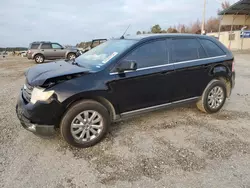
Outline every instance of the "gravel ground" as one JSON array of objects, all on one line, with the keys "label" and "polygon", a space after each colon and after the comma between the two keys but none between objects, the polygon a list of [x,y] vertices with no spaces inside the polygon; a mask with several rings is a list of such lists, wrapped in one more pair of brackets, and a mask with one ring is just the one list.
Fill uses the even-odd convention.
[{"label": "gravel ground", "polygon": [[203,114],[196,109],[194,105],[154,112],[121,122],[113,124],[110,132],[105,140],[99,144],[91,148],[79,150],[68,146],[58,133],[54,138],[47,140],[40,138],[25,130],[21,127],[15,113],[16,100],[24,80],[24,71],[29,67],[33,66],[35,62],[20,58],[8,57],[4,59],[0,57],[0,152],[0,187],[10,188],[53,187],[57,188],[98,187],[190,187],[216,188],[221,187],[250,188],[250,182],[250,78],[249,53],[236,53],[236,63],[237,79],[235,88],[230,99],[228,99],[223,109],[219,113],[212,115]]}]

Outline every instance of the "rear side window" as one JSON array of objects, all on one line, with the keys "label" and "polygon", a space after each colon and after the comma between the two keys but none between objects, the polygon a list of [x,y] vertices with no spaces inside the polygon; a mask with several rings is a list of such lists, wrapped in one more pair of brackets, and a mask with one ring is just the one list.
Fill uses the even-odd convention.
[{"label": "rear side window", "polygon": [[193,38],[195,39],[172,39],[171,45],[172,53],[172,61],[174,62],[178,62],[192,60],[203,58],[207,57],[206,56],[206,54],[203,48],[197,39]]},{"label": "rear side window", "polygon": [[135,50],[129,55],[124,59],[128,60],[133,60],[137,62],[138,69],[139,68],[141,68],[166,64],[168,60],[165,40],[159,40],[157,41],[152,41],[154,42],[147,43],[141,46]]},{"label": "rear side window", "polygon": [[52,48],[51,44],[47,43],[43,43],[45,44],[42,44],[41,49],[51,49]]},{"label": "rear side window", "polygon": [[225,55],[225,53],[218,45],[211,41],[206,39],[200,39],[201,42],[207,52],[208,56],[210,57],[214,57],[218,56]]},{"label": "rear side window", "polygon": [[38,49],[38,48],[40,44],[31,44],[30,49]]}]

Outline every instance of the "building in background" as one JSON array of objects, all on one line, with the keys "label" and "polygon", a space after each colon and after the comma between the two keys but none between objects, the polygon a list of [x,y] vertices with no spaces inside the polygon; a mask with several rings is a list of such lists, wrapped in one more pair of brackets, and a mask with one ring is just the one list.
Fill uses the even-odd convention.
[{"label": "building in background", "polygon": [[[245,50],[250,49],[250,0],[241,0],[231,6],[227,9],[220,12],[219,11],[220,21],[220,27],[219,32],[215,33],[207,33],[207,35],[217,37],[224,45],[233,50]],[[224,32],[220,32],[222,26],[231,26],[231,31]],[[242,26],[241,30],[235,31],[234,30],[235,25],[236,26]]]}]

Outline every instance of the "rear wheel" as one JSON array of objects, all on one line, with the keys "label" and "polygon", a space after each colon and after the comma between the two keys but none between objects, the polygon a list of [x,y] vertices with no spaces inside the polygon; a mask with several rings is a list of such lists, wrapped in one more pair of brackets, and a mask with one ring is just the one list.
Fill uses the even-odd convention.
[{"label": "rear wheel", "polygon": [[226,93],[226,85],[223,81],[217,80],[212,80],[208,85],[204,91],[200,99],[197,103],[197,107],[202,111],[208,113],[215,113],[219,111],[223,106],[225,102],[227,94]]},{"label": "rear wheel", "polygon": [[62,119],[60,127],[62,137],[64,138],[66,142],[75,147],[84,148],[92,146],[96,144],[104,138],[108,130],[110,123],[110,118],[109,114],[107,110],[104,106],[97,102],[92,100],[83,100],[70,108]]},{"label": "rear wheel", "polygon": [[44,61],[44,56],[40,54],[35,55],[35,59],[34,57],[36,63],[43,63]]}]

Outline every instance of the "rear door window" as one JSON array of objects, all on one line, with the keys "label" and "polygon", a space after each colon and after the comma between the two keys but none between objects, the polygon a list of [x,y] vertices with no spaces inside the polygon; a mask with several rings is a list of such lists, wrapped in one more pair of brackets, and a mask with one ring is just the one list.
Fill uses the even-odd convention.
[{"label": "rear door window", "polygon": [[213,57],[225,55],[225,53],[218,45],[211,41],[206,39],[200,39],[201,42],[207,53],[209,57]]},{"label": "rear door window", "polygon": [[206,58],[207,57],[205,52],[203,48],[197,39],[193,38],[187,39],[180,39],[176,38],[178,39],[172,39],[171,43],[172,55],[172,62],[177,62],[193,60],[204,58]]},{"label": "rear door window", "polygon": [[138,68],[142,68],[160,65],[166,64],[168,60],[168,58],[166,48],[166,41],[164,40],[158,40],[156,41],[150,42],[143,45],[134,50],[134,51],[124,59],[129,60],[133,60],[137,62],[137,66]]},{"label": "rear door window", "polygon": [[41,49],[51,49],[52,48],[51,44],[47,43],[43,43],[45,44],[42,44]]}]

